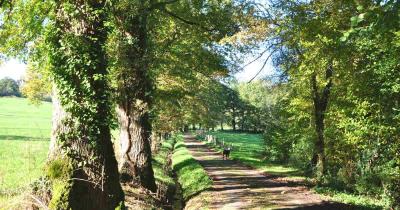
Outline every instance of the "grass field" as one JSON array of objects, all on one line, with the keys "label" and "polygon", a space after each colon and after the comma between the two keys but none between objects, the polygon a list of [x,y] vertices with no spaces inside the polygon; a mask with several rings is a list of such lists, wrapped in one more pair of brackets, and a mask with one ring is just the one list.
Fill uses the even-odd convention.
[{"label": "grass field", "polygon": [[27,186],[32,181],[42,174],[42,168],[46,158],[48,149],[51,129],[51,103],[45,102],[38,106],[30,105],[28,100],[20,98],[0,98],[0,203],[9,197],[17,194]]},{"label": "grass field", "polygon": [[287,166],[277,164],[267,163],[264,159],[264,142],[261,134],[256,134],[244,133],[230,132],[226,132],[216,131],[208,133],[216,136],[219,140],[223,140],[225,143],[233,145],[233,150],[231,154],[231,158],[239,161],[256,168],[266,173],[276,175],[292,177],[300,177],[303,173],[295,168]]}]

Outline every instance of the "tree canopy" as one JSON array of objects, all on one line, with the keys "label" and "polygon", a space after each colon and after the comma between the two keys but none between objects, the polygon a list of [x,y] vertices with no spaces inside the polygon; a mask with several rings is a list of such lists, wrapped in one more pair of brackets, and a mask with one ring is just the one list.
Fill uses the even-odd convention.
[{"label": "tree canopy", "polygon": [[[400,109],[399,105],[400,81],[398,58],[400,54],[399,1],[368,0],[364,1],[328,0],[309,1],[287,0],[254,1],[250,0],[143,0],[139,1],[49,0],[0,0],[0,58],[17,57],[27,62],[29,67],[24,93],[29,98],[35,100],[43,98],[52,91],[55,106],[51,148],[47,171],[53,193],[47,204],[54,208],[109,209],[123,206],[123,192],[119,181],[137,184],[155,193],[158,187],[154,177],[151,146],[160,135],[197,126],[206,129],[226,128],[263,134],[265,160],[295,165],[317,180],[318,186],[335,185],[338,189],[384,197],[392,208],[399,208],[400,198]],[[264,66],[271,59],[275,68],[274,75],[256,81],[238,82],[228,77],[252,63],[243,64],[243,54],[253,53]],[[0,95],[15,94],[19,86],[8,78],[0,81]],[[111,139],[111,130],[119,128],[120,159],[117,164]],[[53,168],[65,168],[65,176],[53,176]]]}]

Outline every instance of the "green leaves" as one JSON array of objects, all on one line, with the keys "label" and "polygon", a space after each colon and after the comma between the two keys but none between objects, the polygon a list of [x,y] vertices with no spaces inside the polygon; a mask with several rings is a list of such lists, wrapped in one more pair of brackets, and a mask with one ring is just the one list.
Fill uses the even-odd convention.
[{"label": "green leaves", "polygon": [[353,27],[357,26],[363,21],[364,21],[366,13],[362,13],[357,16],[354,16],[350,18],[351,26]]}]

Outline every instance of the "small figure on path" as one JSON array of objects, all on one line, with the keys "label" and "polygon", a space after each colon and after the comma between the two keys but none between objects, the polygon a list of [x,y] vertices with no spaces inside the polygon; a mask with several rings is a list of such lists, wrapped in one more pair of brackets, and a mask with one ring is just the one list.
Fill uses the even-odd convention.
[{"label": "small figure on path", "polygon": [[229,159],[229,156],[231,151],[231,147],[229,146],[225,147],[224,146],[222,157],[223,155],[223,160],[225,160]]}]

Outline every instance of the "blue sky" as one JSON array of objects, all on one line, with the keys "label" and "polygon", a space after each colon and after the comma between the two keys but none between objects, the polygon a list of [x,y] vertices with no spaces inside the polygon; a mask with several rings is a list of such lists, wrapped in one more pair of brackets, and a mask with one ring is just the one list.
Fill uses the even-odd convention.
[{"label": "blue sky", "polygon": [[[16,80],[20,79],[24,76],[26,69],[26,65],[23,63],[15,59],[12,59],[0,65],[0,78],[9,77],[10,77]],[[262,66],[265,58],[264,59],[264,55],[262,58],[255,62],[254,62],[246,67],[245,67],[243,71],[239,72],[234,75],[239,81],[247,82],[248,81],[255,76]],[[258,78],[262,78],[262,77],[273,73],[273,68],[270,61],[269,61],[263,70],[257,77]],[[245,60],[244,65],[254,59],[251,55]]]}]

